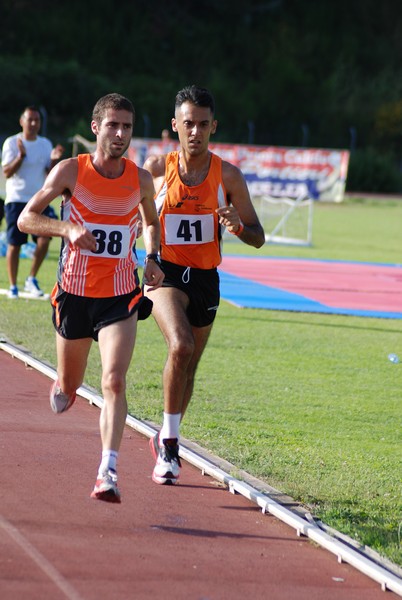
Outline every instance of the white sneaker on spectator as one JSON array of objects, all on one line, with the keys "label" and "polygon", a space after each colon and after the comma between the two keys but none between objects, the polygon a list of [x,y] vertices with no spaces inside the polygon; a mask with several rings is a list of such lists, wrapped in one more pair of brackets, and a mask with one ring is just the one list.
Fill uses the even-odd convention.
[{"label": "white sneaker on spectator", "polygon": [[9,299],[18,299],[19,295],[17,286],[11,286],[9,290],[7,295]]},{"label": "white sneaker on spectator", "polygon": [[25,282],[24,291],[29,293],[36,297],[40,297],[44,295],[44,293],[40,288],[37,279],[31,276],[29,276],[26,280]]}]

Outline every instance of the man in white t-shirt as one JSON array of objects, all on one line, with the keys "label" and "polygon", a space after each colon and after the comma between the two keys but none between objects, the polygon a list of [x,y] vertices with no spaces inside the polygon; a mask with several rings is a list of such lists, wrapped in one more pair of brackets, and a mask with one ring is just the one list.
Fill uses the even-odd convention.
[{"label": "man in white t-shirt", "polygon": [[[12,299],[18,298],[18,287],[17,282],[20,250],[21,246],[27,242],[28,236],[20,231],[17,226],[18,217],[29,200],[42,186],[49,171],[63,155],[64,149],[60,144],[53,148],[50,140],[39,135],[41,124],[41,116],[39,110],[34,106],[28,106],[23,111],[20,118],[21,132],[6,139],[2,151],[2,167],[6,182],[5,214],[7,225],[7,240],[8,244],[6,257],[8,274],[10,285],[8,297]],[[48,250],[50,238],[41,237],[34,237],[36,247],[31,266],[30,274],[25,283],[25,290],[35,296],[42,296],[44,292],[40,289],[36,276]],[[52,208],[48,207],[48,216],[57,218]]]}]

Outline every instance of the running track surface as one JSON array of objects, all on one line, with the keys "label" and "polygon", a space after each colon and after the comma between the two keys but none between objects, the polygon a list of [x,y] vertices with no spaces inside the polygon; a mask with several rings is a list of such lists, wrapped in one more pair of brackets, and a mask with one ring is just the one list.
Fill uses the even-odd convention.
[{"label": "running track surface", "polygon": [[402,266],[367,263],[327,261],[299,259],[237,256],[224,256],[219,268],[221,279],[221,294],[223,298],[238,306],[243,307],[290,311],[326,313],[385,318],[402,318]]},{"label": "running track surface", "polygon": [[[0,350],[0,370],[2,374],[0,427],[2,478],[0,489],[0,600],[92,600],[103,598],[114,600],[173,598],[180,600],[218,600],[252,598],[256,600],[384,600],[384,593],[378,584],[347,564],[338,563],[334,555],[314,545],[306,538],[299,538],[291,527],[262,512],[243,496],[231,494],[214,480],[187,463],[183,464],[180,485],[169,487],[155,485],[151,479],[153,463],[148,447],[148,439],[130,428],[126,427],[119,459],[119,478],[123,504],[113,505],[90,499],[100,455],[100,440],[98,428],[99,410],[80,397],[68,413],[54,416],[47,403],[50,379]],[[387,598],[398,597],[388,591]]]}]

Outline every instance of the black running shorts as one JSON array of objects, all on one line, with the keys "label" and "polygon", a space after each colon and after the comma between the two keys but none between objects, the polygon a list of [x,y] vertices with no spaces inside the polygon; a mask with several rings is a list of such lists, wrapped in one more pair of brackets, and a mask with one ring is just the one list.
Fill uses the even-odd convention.
[{"label": "black running shorts", "polygon": [[215,319],[220,299],[220,284],[219,275],[217,269],[200,269],[185,267],[166,261],[162,260],[162,269],[165,275],[162,287],[173,287],[181,290],[186,293],[189,299],[189,305],[187,309],[187,315],[192,326],[197,327],[204,327],[210,325]]},{"label": "black running shorts", "polygon": [[56,330],[61,336],[67,339],[79,339],[91,337],[97,342],[100,329],[113,323],[129,318],[138,311],[138,320],[146,319],[150,315],[153,302],[144,296],[139,286],[131,293],[119,296],[107,298],[93,298],[83,297],[67,293],[57,284],[57,288],[52,292],[53,323]]}]

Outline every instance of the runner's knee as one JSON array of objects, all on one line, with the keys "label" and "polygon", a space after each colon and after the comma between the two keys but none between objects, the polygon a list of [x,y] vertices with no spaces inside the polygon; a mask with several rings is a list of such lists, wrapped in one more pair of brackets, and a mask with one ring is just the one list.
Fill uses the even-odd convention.
[{"label": "runner's knee", "polygon": [[126,385],[124,376],[116,371],[111,371],[111,372],[103,374],[102,379],[102,389],[104,393],[106,392],[114,396],[119,395],[126,390],[125,389]]},{"label": "runner's knee", "polygon": [[188,338],[177,338],[169,344],[169,354],[176,359],[184,362],[189,360],[192,356],[195,348],[194,341]]}]

